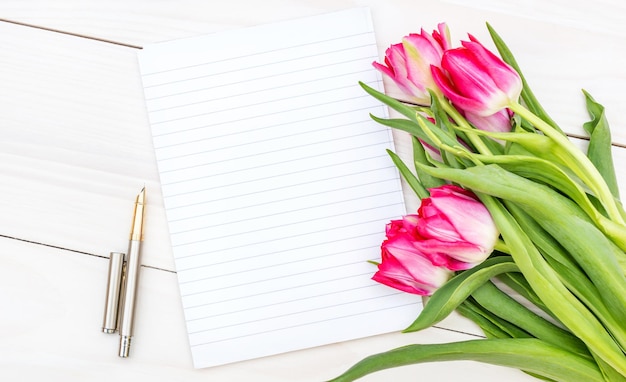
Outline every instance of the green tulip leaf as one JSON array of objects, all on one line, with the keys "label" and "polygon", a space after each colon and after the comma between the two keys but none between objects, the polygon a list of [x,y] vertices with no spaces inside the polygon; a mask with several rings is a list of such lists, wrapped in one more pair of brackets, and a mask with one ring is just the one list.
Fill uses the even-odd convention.
[{"label": "green tulip leaf", "polygon": [[438,344],[418,344],[405,346],[386,352],[370,356],[357,363],[343,374],[328,382],[345,382],[354,381],[366,375],[385,369],[427,362],[462,360],[469,360],[496,365],[520,369],[531,374],[554,381],[565,382],[579,381],[592,382],[600,382],[605,380],[598,367],[594,362],[574,354],[563,349],[534,338],[517,338],[505,339],[484,339]]},{"label": "green tulip leaf", "polygon": [[410,120],[404,119],[393,119],[395,118],[388,119],[377,117],[373,115],[370,115],[371,118],[378,123],[399,130],[404,131],[426,142],[431,145],[434,145],[430,138],[423,131],[420,127],[418,123]]},{"label": "green tulip leaf", "polygon": [[[420,170],[420,166],[416,166],[416,170],[417,176],[420,180],[422,184],[426,189],[435,188],[447,183],[443,180],[435,177]],[[414,163],[420,163],[425,165],[429,165],[430,161],[426,154],[425,149],[416,137],[412,137],[413,157]],[[422,199],[425,198],[418,194]]]},{"label": "green tulip leaf", "polygon": [[420,199],[426,198],[430,195],[426,188],[422,185],[421,181],[416,177],[404,163],[400,157],[396,154],[390,150],[386,150],[402,176],[406,181],[413,191],[417,194]]},{"label": "green tulip leaf", "polygon": [[[398,112],[408,118],[409,122],[400,122],[400,119],[393,119],[389,120],[373,117],[374,120],[391,127],[406,131],[434,146],[439,146],[431,141],[431,137],[419,131],[422,124],[418,121],[422,120],[427,124],[438,139],[452,146],[459,143],[448,134],[429,121],[418,113],[418,109],[409,106],[372,88],[361,82],[359,82],[362,88],[369,94],[380,101]],[[412,125],[411,121],[418,126]]]},{"label": "green tulip leaf", "polygon": [[584,124],[583,127],[590,137],[587,155],[591,161],[596,167],[604,179],[615,198],[619,199],[619,190],[616,178],[611,152],[612,144],[610,131],[603,106],[595,101],[590,94],[583,90],[586,100],[587,109],[592,120]]},{"label": "green tulip leaf", "polygon": [[513,324],[527,332],[533,336],[553,345],[558,346],[584,357],[592,358],[584,343],[567,331],[551,323],[533,312],[500,290],[491,282],[487,282],[472,293],[472,297],[484,308],[504,320]]},{"label": "green tulip leaf", "polygon": [[491,311],[487,310],[470,297],[460,305],[457,307],[457,311],[462,315],[471,319],[478,325],[488,338],[534,338],[532,335],[508,321],[504,320],[496,315]]},{"label": "green tulip leaf", "polygon": [[413,107],[411,107],[400,101],[388,96],[383,93],[378,91],[362,82],[359,82],[359,85],[369,94],[376,99],[390,107],[406,117],[410,120],[417,122],[416,120],[417,110]]},{"label": "green tulip leaf", "polygon": [[[626,350],[626,329],[621,320],[614,316],[607,307],[602,299],[600,291],[592,282],[562,246],[540,226],[540,224],[518,206],[513,203],[504,202],[508,209],[532,241],[539,249],[566,287],[590,309],[603,324],[622,348]],[[502,278],[508,277],[515,278],[518,274],[511,273],[498,276]]]},{"label": "green tulip leaf", "polygon": [[498,276],[497,275],[497,279],[524,298],[550,316],[554,318],[554,314],[549,311],[545,305],[532,289],[528,282],[521,273],[506,273]]},{"label": "green tulip leaf", "polygon": [[[570,331],[584,342],[591,352],[598,356],[622,374],[626,375],[626,361],[622,350],[595,315],[577,298],[570,292],[560,279],[557,271],[550,266],[515,219],[504,207],[500,201],[488,195],[479,193],[478,195],[489,210],[511,252],[512,257],[532,287],[539,297],[564,325]],[[546,208],[550,213],[559,214],[558,206],[553,210]],[[585,232],[579,227],[575,227],[574,232]],[[566,230],[570,228],[563,225],[556,228]],[[564,217],[573,220],[571,214]],[[596,256],[587,256],[593,258]]]},{"label": "green tulip leaf", "polygon": [[509,256],[496,256],[488,259],[474,268],[462,272],[451,279],[440,288],[436,290],[425,305],[417,318],[404,332],[418,331],[431,326],[444,319],[458,307],[474,291],[491,278],[496,276],[502,273],[519,271],[517,266]]}]

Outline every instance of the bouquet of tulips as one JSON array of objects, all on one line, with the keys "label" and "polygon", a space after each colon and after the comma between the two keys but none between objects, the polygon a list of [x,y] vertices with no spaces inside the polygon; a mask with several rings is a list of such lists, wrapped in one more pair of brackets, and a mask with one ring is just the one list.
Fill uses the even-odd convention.
[{"label": "bouquet of tulips", "polygon": [[586,104],[591,120],[583,125],[590,137],[586,153],[576,147],[546,113],[529,88],[509,48],[488,24],[488,28],[499,55],[488,50],[472,36],[453,49],[447,25],[441,24],[431,33],[410,34],[386,51],[385,63],[373,65],[397,84],[405,97],[400,101],[361,84],[368,93],[401,114],[403,118],[384,119],[373,116],[377,122],[410,133],[413,139],[413,163],[406,164],[394,152],[389,153],[405,180],[421,199],[419,210],[387,224],[386,239],[382,244],[382,259],[373,279],[396,289],[429,297],[420,315],[405,331],[416,331],[434,325],[455,310],[475,322],[487,338],[453,343],[411,345],[368,357],[334,380],[347,382],[382,369],[422,362],[450,360],[472,360],[516,368],[546,381],[626,381],[626,214],[621,204],[611,156],[611,139],[603,107],[585,92]]}]

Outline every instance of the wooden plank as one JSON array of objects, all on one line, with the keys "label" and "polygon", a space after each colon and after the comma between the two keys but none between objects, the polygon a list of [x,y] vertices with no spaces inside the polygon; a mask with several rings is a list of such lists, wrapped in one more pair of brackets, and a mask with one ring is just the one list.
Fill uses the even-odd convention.
[{"label": "wooden plank", "polygon": [[148,204],[144,264],[173,270],[156,166],[136,60],[136,49],[0,22],[0,45],[4,51],[0,66],[0,101],[3,106],[0,115],[0,129],[3,138],[0,142],[0,208],[6,218],[0,221],[0,234],[99,255],[108,255],[109,251],[126,251],[135,196],[145,184],[148,190]]},{"label": "wooden plank", "polygon": [[78,0],[64,0],[52,6],[43,7],[39,4],[9,0],[0,6],[0,19],[22,23],[93,38],[102,39],[133,45],[142,45],[146,43],[187,37],[202,33],[211,33],[221,30],[300,17],[345,8],[350,5],[342,4],[327,5],[321,8],[313,2],[284,1],[279,3],[264,3],[263,7],[252,1],[239,1],[219,3],[193,0],[185,0],[178,2],[155,2],[145,1],[123,2],[109,2],[98,4],[87,4]]},{"label": "wooden plank", "polygon": [[[626,37],[626,30],[623,17],[626,11],[624,3],[618,0],[605,0],[601,2],[556,0],[537,2],[522,2],[514,0],[472,0],[471,7],[475,9],[523,18],[530,20],[543,21],[558,25],[607,34],[612,34]],[[443,2],[460,6],[468,6],[465,0],[443,0]]]}]

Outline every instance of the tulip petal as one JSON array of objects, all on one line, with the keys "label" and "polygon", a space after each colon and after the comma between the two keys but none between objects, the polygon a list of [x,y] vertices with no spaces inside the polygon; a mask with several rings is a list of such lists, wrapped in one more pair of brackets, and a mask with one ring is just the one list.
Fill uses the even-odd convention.
[{"label": "tulip petal", "polygon": [[[405,292],[421,295],[429,295],[448,279],[447,277],[441,277],[443,281],[439,284],[435,282],[431,283],[425,282],[420,279],[428,279],[428,276],[439,276],[434,271],[432,275],[425,275],[431,269],[435,269],[428,259],[415,254],[415,251],[411,252],[398,250],[393,250],[393,254],[388,251],[383,251],[382,260],[378,267],[379,269],[372,278],[373,280],[383,284]],[[413,274],[421,272],[419,279],[415,278]]]},{"label": "tulip petal", "polygon": [[474,110],[466,109],[480,115],[491,115],[509,105],[509,99],[506,93],[501,90],[498,85],[490,75],[489,71],[485,64],[477,59],[470,50],[460,48],[447,51],[442,58],[442,66],[447,72],[458,93],[464,94],[464,97],[479,101],[480,107]]},{"label": "tulip petal", "polygon": [[418,250],[424,252],[431,260],[434,264],[445,267],[453,271],[469,269],[478,263],[482,262],[489,256],[490,252],[486,252],[481,247],[465,242],[445,242],[434,240],[422,240],[413,244]]},{"label": "tulip petal", "polygon": [[510,66],[478,42],[474,37],[470,35],[470,42],[464,41],[461,42],[462,46],[470,50],[477,59],[482,62],[485,70],[497,85],[500,89],[504,90],[510,99],[516,100],[520,96],[522,88],[522,83],[521,78],[517,72]]},{"label": "tulip petal", "polygon": [[443,49],[444,51],[450,49],[451,49],[451,41],[449,29],[446,23],[439,23],[437,30],[433,31],[432,35],[433,37]]},{"label": "tulip petal", "polygon": [[388,286],[410,293],[422,295],[430,295],[453,275],[448,269],[434,265],[428,258],[413,247],[411,237],[403,233],[383,242],[381,249],[382,262],[378,265],[378,270],[373,277],[373,280]]},{"label": "tulip petal", "polygon": [[373,62],[372,64],[374,68],[378,70],[382,73],[386,75],[391,78],[395,78],[395,74],[393,70],[389,67],[381,64],[377,62]]},{"label": "tulip petal", "polygon": [[[431,191],[431,203],[433,207],[441,211],[445,211],[446,218],[445,221],[450,224],[457,233],[460,239],[468,242],[473,243],[487,251],[491,252],[494,243],[498,236],[498,231],[489,212],[482,203],[466,190],[456,187],[453,189],[449,186],[445,193],[442,188],[435,191],[434,196]],[[449,190],[453,190],[451,194]]]},{"label": "tulip petal", "polygon": [[481,116],[468,111],[465,112],[465,118],[475,127],[483,131],[498,132],[510,132],[512,128],[511,121],[511,114],[508,109],[504,109],[490,116]]},{"label": "tulip petal", "polygon": [[476,100],[465,96],[457,91],[457,90],[449,79],[439,67],[431,66],[431,72],[435,83],[442,91],[445,96],[454,104],[462,110],[472,111],[476,113],[480,112],[483,108],[483,103]]}]

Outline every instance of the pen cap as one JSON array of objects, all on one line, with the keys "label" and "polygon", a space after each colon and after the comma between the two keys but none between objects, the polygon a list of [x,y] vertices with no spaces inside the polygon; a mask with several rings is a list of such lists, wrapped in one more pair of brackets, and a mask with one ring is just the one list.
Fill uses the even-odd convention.
[{"label": "pen cap", "polygon": [[120,296],[122,287],[124,262],[125,253],[111,252],[109,262],[108,277],[102,331],[105,333],[113,333],[117,330],[118,312],[118,308],[120,300]]}]

